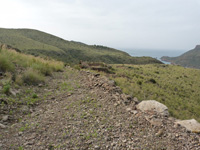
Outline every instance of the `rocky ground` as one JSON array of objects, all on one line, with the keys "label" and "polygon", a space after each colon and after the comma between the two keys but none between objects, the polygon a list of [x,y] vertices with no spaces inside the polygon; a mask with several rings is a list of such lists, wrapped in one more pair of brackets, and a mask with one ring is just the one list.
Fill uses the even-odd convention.
[{"label": "rocky ground", "polygon": [[200,135],[195,133],[189,132],[183,127],[177,125],[174,118],[161,116],[155,112],[142,112],[136,108],[138,100],[122,93],[120,88],[116,86],[114,82],[98,74],[87,71],[78,71],[68,67],[65,72],[60,73],[56,73],[53,77],[49,77],[48,82],[48,86],[42,86],[38,88],[41,94],[50,93],[36,106],[31,108],[30,112],[18,121],[14,121],[12,116],[10,115],[3,114],[0,124],[0,149],[5,150],[10,150],[15,149],[20,150],[24,149],[29,150],[77,149],[114,149],[119,150],[126,149],[130,149],[138,150],[142,149],[163,150],[181,150],[200,149]]}]

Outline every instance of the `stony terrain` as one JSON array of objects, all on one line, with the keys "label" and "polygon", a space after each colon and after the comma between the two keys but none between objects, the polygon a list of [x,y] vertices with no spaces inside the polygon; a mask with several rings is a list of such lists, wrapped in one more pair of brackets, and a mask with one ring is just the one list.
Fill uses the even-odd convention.
[{"label": "stony terrain", "polygon": [[68,67],[65,72],[55,73],[53,77],[49,77],[48,86],[44,86],[38,87],[40,92],[44,94],[49,92],[48,96],[36,106],[31,109],[30,113],[24,116],[22,120],[14,121],[12,116],[7,116],[3,113],[0,125],[0,149],[5,150],[20,149],[32,150],[74,149],[114,149],[119,150],[128,149],[141,150],[139,149],[166,150],[185,150],[190,149],[195,150],[200,149],[200,134],[189,132],[183,127],[176,124],[174,118],[162,116],[152,111],[142,112],[136,108],[138,100],[122,93],[121,89],[115,85],[114,81],[111,81],[104,77],[98,74],[87,71],[79,71]]}]

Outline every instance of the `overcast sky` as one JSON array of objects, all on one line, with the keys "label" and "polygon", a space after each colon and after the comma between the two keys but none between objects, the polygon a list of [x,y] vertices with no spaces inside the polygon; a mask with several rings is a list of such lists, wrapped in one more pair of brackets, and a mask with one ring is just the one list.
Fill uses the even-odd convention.
[{"label": "overcast sky", "polygon": [[0,16],[0,27],[7,28],[31,28],[50,33],[68,40],[78,41],[92,45],[95,44],[102,45],[122,49],[126,48],[141,49],[157,49],[180,50],[187,50],[192,49],[195,45],[200,44],[200,0],[0,0],[1,11]]}]

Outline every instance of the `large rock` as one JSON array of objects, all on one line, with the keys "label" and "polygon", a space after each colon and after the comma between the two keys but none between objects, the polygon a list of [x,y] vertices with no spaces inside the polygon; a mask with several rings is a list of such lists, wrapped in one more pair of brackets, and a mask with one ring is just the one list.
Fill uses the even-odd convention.
[{"label": "large rock", "polygon": [[175,122],[175,123],[180,125],[184,127],[189,131],[197,133],[200,133],[200,123],[195,120],[196,119],[193,119],[189,120],[183,120],[179,121],[179,120]]},{"label": "large rock", "polygon": [[168,109],[165,105],[158,102],[154,100],[145,100],[147,101],[143,101],[136,106],[136,108],[142,111],[143,112],[150,111],[154,111],[161,115],[166,116],[170,115],[169,114]]}]

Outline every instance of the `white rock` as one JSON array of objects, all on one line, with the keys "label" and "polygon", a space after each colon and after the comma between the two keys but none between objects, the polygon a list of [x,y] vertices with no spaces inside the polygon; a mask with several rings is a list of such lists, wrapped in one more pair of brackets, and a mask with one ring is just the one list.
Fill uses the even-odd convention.
[{"label": "white rock", "polygon": [[6,129],[6,126],[0,123],[0,128],[4,129],[5,127]]},{"label": "white rock", "polygon": [[2,117],[2,121],[4,122],[8,120],[10,118],[8,117],[10,116],[6,115]]},{"label": "white rock", "polygon": [[196,119],[193,119],[189,120],[180,120],[182,121],[179,120],[175,122],[175,123],[180,125],[184,127],[189,131],[197,133],[200,133],[200,123],[195,120]]},{"label": "white rock", "polygon": [[132,109],[128,107],[126,110],[126,111],[131,112],[132,110]]},{"label": "white rock", "polygon": [[167,106],[165,106],[165,105],[154,100],[147,100],[143,101],[136,106],[136,108],[142,111],[142,112],[149,111],[154,111],[161,115],[166,116],[170,115],[169,114]]}]

